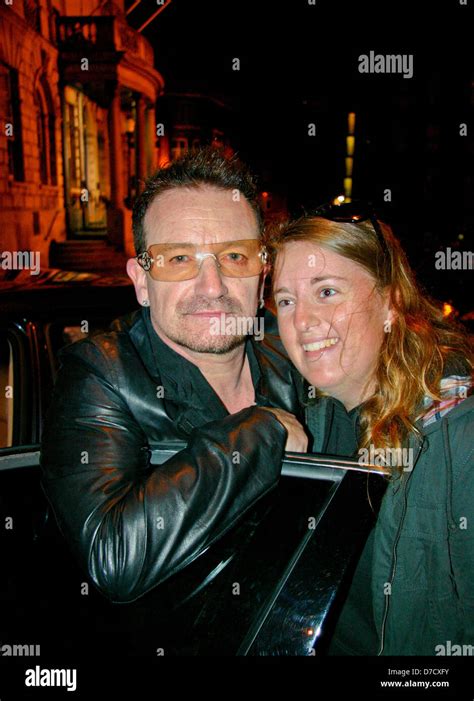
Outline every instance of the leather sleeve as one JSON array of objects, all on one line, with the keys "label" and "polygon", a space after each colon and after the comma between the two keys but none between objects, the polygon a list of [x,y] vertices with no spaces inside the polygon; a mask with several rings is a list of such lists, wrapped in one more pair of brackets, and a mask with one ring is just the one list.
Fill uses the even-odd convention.
[{"label": "leather sleeve", "polygon": [[147,439],[122,397],[108,378],[107,360],[93,344],[86,341],[87,347],[81,355],[64,353],[43,435],[41,457],[44,490],[53,508],[61,531],[99,589],[112,601],[125,602],[134,600],[186,565],[235,523],[240,516],[259,498],[276,485],[279,478],[287,431],[274,415],[258,407],[251,407],[218,421],[208,423],[191,433],[186,448],[162,465],[150,466]]}]

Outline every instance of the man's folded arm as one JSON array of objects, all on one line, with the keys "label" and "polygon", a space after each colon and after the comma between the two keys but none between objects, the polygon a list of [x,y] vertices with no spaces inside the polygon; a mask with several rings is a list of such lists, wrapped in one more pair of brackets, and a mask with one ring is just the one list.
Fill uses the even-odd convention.
[{"label": "man's folded arm", "polygon": [[239,516],[260,497],[276,485],[280,472],[286,438],[286,429],[271,413],[257,407],[250,407],[221,420],[208,423],[192,432],[186,448],[161,465],[150,465],[147,439],[123,398],[111,382],[102,354],[89,346],[88,353],[94,356],[93,364],[75,354],[65,354],[55,387],[42,441],[41,462],[43,470],[43,486],[65,537],[99,589],[113,601],[133,601],[184,566],[235,523]]}]

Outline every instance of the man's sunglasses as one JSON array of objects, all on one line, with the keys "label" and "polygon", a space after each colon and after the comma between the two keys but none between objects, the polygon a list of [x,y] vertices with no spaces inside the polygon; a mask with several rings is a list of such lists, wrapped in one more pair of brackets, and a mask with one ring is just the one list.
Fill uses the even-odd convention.
[{"label": "man's sunglasses", "polygon": [[209,257],[214,258],[221,274],[228,277],[241,278],[256,276],[261,273],[267,261],[267,252],[259,239],[245,239],[202,245],[187,243],[160,243],[152,244],[148,249],[137,256],[137,260],[141,267],[150,274],[154,280],[165,281],[182,281],[195,278],[199,274],[200,268],[204,260]]},{"label": "man's sunglasses", "polygon": [[382,249],[384,256],[389,263],[391,259],[390,252],[376,213],[372,203],[355,200],[348,202],[339,202],[336,200],[311,209],[306,215],[317,217],[321,217],[336,222],[358,224],[366,221],[370,221]]}]

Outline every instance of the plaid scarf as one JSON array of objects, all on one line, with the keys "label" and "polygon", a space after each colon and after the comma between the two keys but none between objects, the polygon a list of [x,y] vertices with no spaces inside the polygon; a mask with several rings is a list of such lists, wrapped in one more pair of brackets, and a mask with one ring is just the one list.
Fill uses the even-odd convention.
[{"label": "plaid scarf", "polygon": [[450,375],[441,380],[440,389],[441,401],[434,401],[431,397],[425,396],[423,403],[425,410],[422,418],[424,427],[425,427],[438,420],[446,414],[470,395],[472,391],[472,384],[470,376]]}]

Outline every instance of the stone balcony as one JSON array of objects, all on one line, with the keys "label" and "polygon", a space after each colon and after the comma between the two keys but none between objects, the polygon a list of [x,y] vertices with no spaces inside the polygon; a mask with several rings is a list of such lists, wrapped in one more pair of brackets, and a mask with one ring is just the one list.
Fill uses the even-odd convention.
[{"label": "stone balcony", "polygon": [[60,56],[59,64],[63,82],[80,82],[97,102],[105,107],[110,102],[113,90],[113,84],[117,77],[117,67],[124,56],[128,63],[138,65],[154,73],[154,54],[152,46],[144,37],[129,26],[121,16],[58,16],[56,38]]},{"label": "stone balcony", "polygon": [[57,22],[57,41],[59,50],[67,52],[87,50],[91,52],[111,51],[126,52],[153,67],[154,59],[154,53],[151,44],[140,34],[133,29],[119,17],[109,16],[88,17],[84,16],[60,16]]}]

